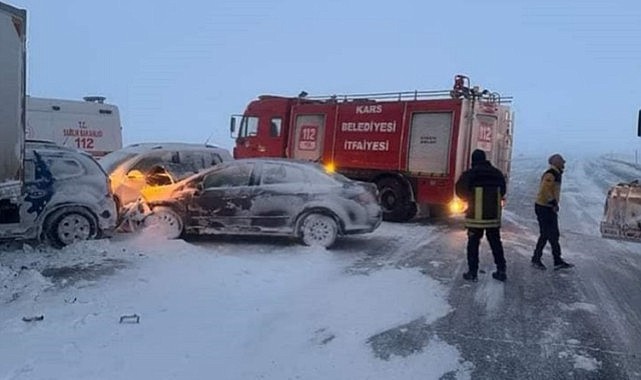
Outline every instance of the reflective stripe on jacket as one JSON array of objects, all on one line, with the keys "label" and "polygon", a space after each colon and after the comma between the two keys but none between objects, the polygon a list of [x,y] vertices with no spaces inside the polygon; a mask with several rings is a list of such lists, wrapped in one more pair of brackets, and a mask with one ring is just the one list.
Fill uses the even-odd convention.
[{"label": "reflective stripe on jacket", "polygon": [[473,164],[472,168],[462,174],[455,186],[456,194],[467,202],[468,206],[466,213],[465,226],[468,228],[491,228],[500,227],[501,221],[501,201],[506,192],[506,187],[505,178],[502,172],[494,167],[487,161]]},{"label": "reflective stripe on jacket", "polygon": [[473,194],[466,213],[465,224],[466,228],[491,228],[500,227],[501,223],[501,192],[499,187],[494,188],[488,187],[474,187]]}]

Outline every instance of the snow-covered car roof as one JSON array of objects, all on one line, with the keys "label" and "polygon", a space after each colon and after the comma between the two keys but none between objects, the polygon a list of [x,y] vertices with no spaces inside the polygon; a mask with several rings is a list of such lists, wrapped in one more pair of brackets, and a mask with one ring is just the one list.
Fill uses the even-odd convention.
[{"label": "snow-covered car roof", "polygon": [[184,143],[170,142],[159,142],[155,143],[142,143],[132,144],[125,147],[120,150],[123,151],[135,153],[140,153],[152,150],[159,149],[193,150],[196,150],[206,148],[211,148],[225,150],[225,149],[219,146],[212,144]]},{"label": "snow-covered car roof", "polygon": [[108,154],[99,159],[100,165],[108,172],[110,172],[123,162],[134,156],[157,150],[195,151],[211,150],[220,156],[223,161],[233,160],[233,158],[228,150],[219,146],[209,144],[187,143],[163,142],[158,143],[143,143],[133,144]]},{"label": "snow-covered car roof", "polygon": [[[314,162],[300,159],[280,158],[272,157],[266,158],[256,158],[234,159],[233,163],[281,163],[293,165],[301,167],[304,169],[308,169],[312,168],[322,172],[328,176],[342,183],[349,182],[359,182],[348,178],[341,174],[334,172],[328,172],[321,164]],[[176,183],[176,187],[180,187],[181,184],[187,183],[196,178],[212,171],[217,170],[231,163],[228,161],[214,167],[209,168],[185,178],[184,178]]]},{"label": "snow-covered car roof", "polygon": [[25,149],[33,149],[55,151],[62,151],[78,153],[89,154],[84,151],[71,147],[59,145],[52,141],[46,140],[35,140],[29,139],[25,141]]}]

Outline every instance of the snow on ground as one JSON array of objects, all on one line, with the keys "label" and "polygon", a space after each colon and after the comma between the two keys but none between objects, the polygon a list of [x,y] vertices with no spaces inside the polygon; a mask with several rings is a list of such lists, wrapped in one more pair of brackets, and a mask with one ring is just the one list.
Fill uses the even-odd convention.
[{"label": "snow on ground", "polygon": [[[149,234],[76,244],[61,251],[28,246],[0,248],[0,379],[109,379],[132,378],[178,379],[206,378],[235,379],[408,379],[470,378],[477,371],[483,372],[483,361],[469,362],[486,344],[467,346],[467,358],[462,358],[461,347],[449,344],[438,336],[440,329],[422,329],[418,324],[430,325],[457,312],[446,301],[453,285],[448,276],[452,269],[445,256],[428,259],[429,271],[407,263],[432,244],[447,251],[450,247],[448,240],[466,239],[463,230],[452,231],[447,225],[408,226],[384,223],[375,233],[347,240],[341,249],[327,251],[304,247],[281,240],[236,240],[212,239],[202,243],[163,240]],[[640,171],[626,164],[612,164],[612,170],[597,169],[608,162],[570,160],[564,182],[561,214],[564,256],[580,265],[570,274],[548,274],[555,282],[586,269],[591,252],[580,252],[567,243],[576,240],[596,238],[607,186],[617,181],[609,175],[614,169],[620,178],[632,177]],[[591,335],[571,334],[571,318],[595,318],[603,314],[609,322],[617,321],[624,311],[612,309],[620,298],[613,298],[611,291],[595,283],[596,298],[571,298],[557,305],[561,313],[534,339],[544,355],[555,354],[574,371],[613,371],[602,352],[591,350]],[[537,235],[534,211],[515,210],[504,213],[506,228],[503,237],[513,263],[529,260]],[[514,277],[512,289],[490,280],[463,286],[472,290],[473,303],[483,307],[490,321],[499,320],[521,279]],[[393,349],[387,358],[375,353],[370,339],[386,332],[417,334],[411,330],[434,331],[426,343],[404,357]],[[516,171],[511,186],[518,188],[511,201],[519,206],[519,192],[534,191]],[[603,246],[638,254],[635,243],[613,242]],[[623,337],[628,324],[608,324],[609,328]],[[359,239],[366,240],[377,252],[363,253]],[[522,206],[531,208],[531,195],[522,196]],[[510,350],[499,351],[503,359],[511,360]],[[446,272],[441,282],[434,280],[439,272]],[[629,260],[624,265],[635,268],[635,261]],[[462,254],[457,262],[464,267]]]},{"label": "snow on ground", "polygon": [[588,371],[593,371],[597,370],[600,366],[600,362],[594,358],[578,354],[573,354],[574,364],[574,369],[582,369]]},{"label": "snow on ground", "polygon": [[563,359],[570,359],[573,364],[573,368],[588,371],[594,371],[598,370],[601,364],[598,360],[592,357],[587,354],[582,354],[570,353],[566,351],[561,351],[558,356]]},{"label": "snow on ground", "polygon": [[[445,292],[439,283],[414,269],[385,267],[365,275],[348,274],[344,269],[355,258],[330,251],[292,245],[251,244],[247,245],[216,243],[199,247],[180,240],[167,242],[144,234],[133,238],[78,244],[61,251],[26,248],[2,253],[0,257],[0,358],[0,379],[107,379],[130,378],[178,379],[199,378],[240,379],[323,379],[334,378],[391,379],[436,379],[449,372],[460,378],[469,378],[471,365],[462,361],[458,351],[435,336],[421,352],[405,357],[392,356],[388,361],[375,357],[366,340],[373,335],[420,318],[428,325],[450,312]],[[40,317],[44,320],[27,322],[22,319]],[[127,316],[139,315],[139,323]]]},{"label": "snow on ground", "polygon": [[596,313],[598,309],[597,305],[586,303],[580,302],[576,302],[568,305],[564,304],[560,304],[560,308],[565,311],[572,311],[581,310],[586,311],[592,313]]}]

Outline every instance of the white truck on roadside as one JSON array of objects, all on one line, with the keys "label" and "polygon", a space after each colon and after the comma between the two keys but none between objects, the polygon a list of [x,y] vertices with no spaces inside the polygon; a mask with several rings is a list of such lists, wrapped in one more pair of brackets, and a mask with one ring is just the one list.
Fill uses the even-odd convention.
[{"label": "white truck on roadside", "polygon": [[32,140],[45,140],[53,142],[59,145],[83,150],[95,157],[101,157],[111,152],[122,148],[122,130],[118,107],[114,105],[105,103],[105,98],[100,96],[88,96],[82,101],[26,96],[26,138]]},{"label": "white truck on roadside", "polygon": [[4,185],[0,190],[11,195],[16,189],[20,190],[20,183],[24,175],[23,170],[25,117],[26,59],[26,11],[0,2],[0,121],[0,184]]}]

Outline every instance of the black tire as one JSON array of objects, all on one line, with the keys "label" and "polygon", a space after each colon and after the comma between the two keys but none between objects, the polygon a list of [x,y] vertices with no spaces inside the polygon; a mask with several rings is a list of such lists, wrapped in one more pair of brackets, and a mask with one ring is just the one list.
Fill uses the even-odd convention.
[{"label": "black tire", "polygon": [[339,226],[337,221],[333,217],[320,213],[314,212],[304,216],[301,220],[299,226],[299,236],[304,245],[311,246],[318,246],[328,248],[334,244],[339,234]]},{"label": "black tire", "polygon": [[96,217],[89,211],[82,207],[75,206],[73,207],[66,207],[55,211],[46,218],[43,229],[44,235],[51,245],[57,248],[61,248],[77,241],[91,240],[97,237],[98,231]]},{"label": "black tire", "polygon": [[408,186],[403,183],[397,178],[387,177],[377,181],[377,185],[380,196],[380,203],[383,210],[383,219],[387,221],[398,222],[404,222],[409,220],[415,216],[417,211],[416,205],[411,199],[411,195]]}]

